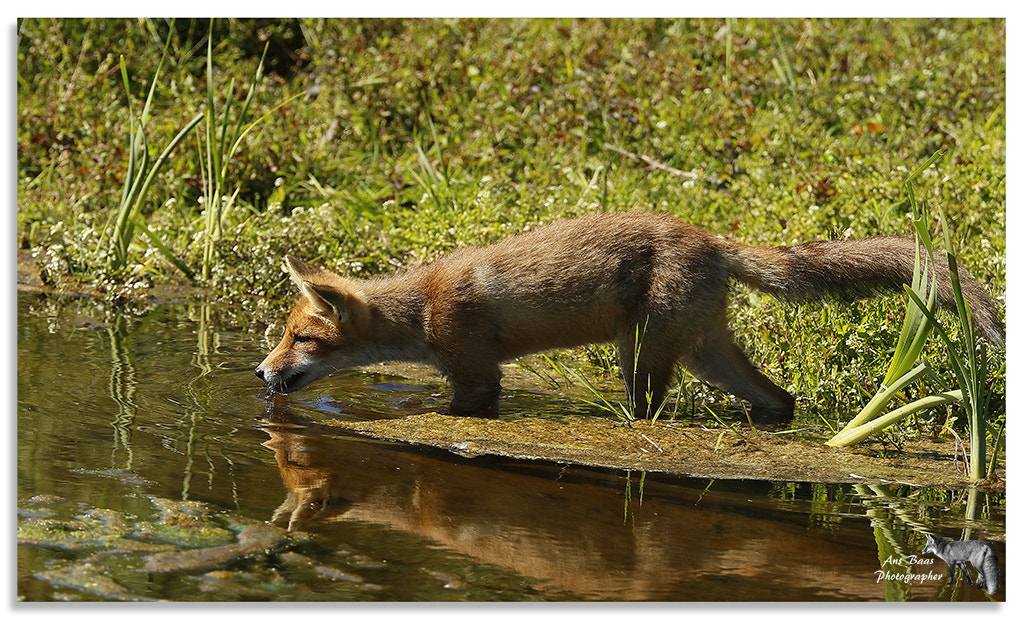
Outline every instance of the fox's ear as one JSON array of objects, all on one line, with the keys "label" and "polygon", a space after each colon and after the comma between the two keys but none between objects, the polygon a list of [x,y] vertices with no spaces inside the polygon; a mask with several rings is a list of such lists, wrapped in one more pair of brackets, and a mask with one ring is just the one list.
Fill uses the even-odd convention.
[{"label": "fox's ear", "polygon": [[354,323],[368,316],[367,306],[358,292],[345,290],[332,286],[318,285],[307,282],[301,282],[300,287],[303,294],[313,305],[318,313],[336,324],[348,322]]},{"label": "fox's ear", "polygon": [[328,270],[305,262],[287,254],[285,261],[292,278],[308,301],[313,305],[317,312],[337,324],[356,320],[365,315],[365,303],[356,291],[346,290],[343,285],[344,280]]},{"label": "fox's ear", "polygon": [[284,261],[294,283],[301,288],[303,282],[315,281],[321,279],[325,273],[331,273],[327,270],[322,268],[305,262],[291,255],[286,255]]}]

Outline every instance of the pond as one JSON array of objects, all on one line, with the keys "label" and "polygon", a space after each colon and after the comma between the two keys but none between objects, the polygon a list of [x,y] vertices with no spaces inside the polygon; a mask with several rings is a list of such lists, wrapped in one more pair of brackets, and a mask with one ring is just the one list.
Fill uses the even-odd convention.
[{"label": "pond", "polygon": [[[261,328],[239,329],[218,307],[197,301],[118,313],[93,300],[18,293],[17,474],[18,525],[17,592],[20,601],[169,600],[174,601],[519,601],[548,600],[763,601],[1006,600],[1002,585],[992,597],[960,580],[950,586],[945,562],[922,552],[925,530],[947,539],[981,538],[991,543],[1005,575],[1005,495],[904,486],[715,480],[467,454],[358,437],[326,423],[332,420],[380,419],[435,411],[447,403],[444,383],[356,370],[336,375],[288,397],[269,397],[251,371],[267,351]],[[501,417],[550,415],[559,395],[537,390],[511,395]]]}]

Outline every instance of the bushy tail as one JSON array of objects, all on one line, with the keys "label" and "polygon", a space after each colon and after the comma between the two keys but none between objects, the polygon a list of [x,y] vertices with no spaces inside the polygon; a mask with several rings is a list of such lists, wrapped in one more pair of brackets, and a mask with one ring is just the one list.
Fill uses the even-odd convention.
[{"label": "bushy tail", "polygon": [[990,550],[984,555],[980,566],[975,566],[984,582],[984,589],[989,595],[994,594],[998,591],[1001,578],[1000,567],[995,553]]},{"label": "bushy tail", "polygon": [[[911,285],[914,274],[915,240],[905,237],[874,237],[870,238],[832,241],[814,241],[794,246],[758,247],[723,241],[721,251],[727,260],[732,276],[748,285],[780,298],[795,301],[831,298],[850,300],[868,297],[884,292],[902,292],[904,284]],[[975,326],[988,341],[1000,347],[1004,344],[1005,332],[997,312],[986,290],[960,265],[959,276],[962,293],[970,308]],[[944,255],[937,252],[935,265],[939,283],[937,296],[940,306],[956,312],[955,298],[950,281],[948,265]]]}]

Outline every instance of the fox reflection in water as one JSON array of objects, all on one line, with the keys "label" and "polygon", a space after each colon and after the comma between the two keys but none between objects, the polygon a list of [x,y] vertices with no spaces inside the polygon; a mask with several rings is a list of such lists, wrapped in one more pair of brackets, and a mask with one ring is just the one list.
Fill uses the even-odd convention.
[{"label": "fox reflection in water", "polygon": [[[769,486],[716,484],[714,491],[705,492],[707,481],[647,475],[641,497],[635,488],[640,474],[632,474],[633,493],[626,493],[631,479],[620,473],[480,456],[470,459],[439,450],[361,440],[290,413],[283,404],[273,404],[261,428],[271,437],[263,445],[274,451],[287,497],[273,517],[290,528],[322,531],[341,521],[374,523],[418,535],[478,561],[510,567],[523,575],[543,580],[581,599],[597,598],[699,600],[877,600],[882,593],[871,577],[879,565],[873,539],[858,523],[846,535],[807,530],[807,516],[767,507],[759,512]],[[791,581],[780,589],[780,579]]]}]

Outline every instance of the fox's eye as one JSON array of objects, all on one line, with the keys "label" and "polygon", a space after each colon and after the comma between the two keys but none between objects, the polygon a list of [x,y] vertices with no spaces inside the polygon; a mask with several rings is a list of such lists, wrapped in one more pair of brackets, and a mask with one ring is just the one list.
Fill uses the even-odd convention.
[{"label": "fox's eye", "polygon": [[309,342],[314,339],[310,336],[304,335],[294,335],[293,338],[294,342],[299,343]]}]

